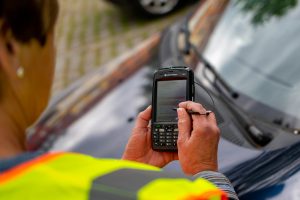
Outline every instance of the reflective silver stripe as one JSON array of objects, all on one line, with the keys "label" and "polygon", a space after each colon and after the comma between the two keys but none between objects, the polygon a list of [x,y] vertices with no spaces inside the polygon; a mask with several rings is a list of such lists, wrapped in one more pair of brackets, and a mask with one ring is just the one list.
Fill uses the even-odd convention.
[{"label": "reflective silver stripe", "polygon": [[203,171],[195,175],[195,177],[200,177],[205,179],[216,185],[217,187],[227,193],[229,199],[232,200],[237,200],[239,199],[231,183],[226,176],[221,173],[212,171]]},{"label": "reflective silver stripe", "polygon": [[168,172],[168,173],[160,171],[151,171],[131,169],[122,169],[100,177],[94,180],[91,187],[89,198],[89,200],[116,200],[114,199],[123,200],[128,200],[137,199],[137,193],[143,186],[152,181],[156,179],[163,178],[183,178],[193,180],[193,177],[189,177],[176,173]]}]

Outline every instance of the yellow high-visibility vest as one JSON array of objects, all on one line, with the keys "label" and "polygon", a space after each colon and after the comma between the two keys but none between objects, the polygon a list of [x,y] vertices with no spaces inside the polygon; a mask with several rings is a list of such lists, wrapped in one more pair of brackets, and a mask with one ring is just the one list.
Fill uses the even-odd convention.
[{"label": "yellow high-visibility vest", "polygon": [[0,200],[103,200],[129,200],[133,199],[144,200],[227,200],[227,195],[207,180],[200,178],[189,178],[180,176],[162,171],[158,168],[144,164],[121,160],[107,159],[98,159],[85,155],[73,153],[48,153],[24,163],[0,174]]}]

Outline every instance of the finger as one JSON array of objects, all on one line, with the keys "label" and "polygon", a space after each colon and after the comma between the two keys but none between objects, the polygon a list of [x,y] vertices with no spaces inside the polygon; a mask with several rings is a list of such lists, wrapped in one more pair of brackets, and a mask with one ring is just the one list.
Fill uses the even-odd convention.
[{"label": "finger", "polygon": [[172,161],[175,160],[179,160],[178,153],[176,152],[169,152],[172,154],[170,156],[172,157]]},{"label": "finger", "polygon": [[209,113],[207,117],[208,121],[213,123],[217,124],[217,122],[215,114],[212,112],[210,113]]},{"label": "finger", "polygon": [[149,107],[147,107],[144,111],[140,112],[137,118],[136,123],[136,128],[148,128],[148,125],[151,118],[152,109],[150,105]]},{"label": "finger", "polygon": [[172,160],[179,160],[178,153],[177,152],[173,154],[176,154],[174,155],[174,159]]},{"label": "finger", "polygon": [[191,139],[193,139],[193,135],[196,139],[198,136],[203,137],[203,134],[207,134],[211,136],[218,137],[220,133],[220,131],[217,125],[217,122],[214,113],[210,113],[209,115],[203,117],[207,120],[200,120],[196,122],[198,123],[193,122],[194,126],[193,127],[195,131],[194,131]]},{"label": "finger", "polygon": [[[171,161],[178,160],[179,160],[178,156],[178,152],[162,152],[163,157],[164,155],[165,160],[169,160],[170,161],[171,159]],[[167,162],[169,162],[167,161],[165,161]]]},{"label": "finger", "polygon": [[185,101],[187,102],[183,102],[178,105],[180,106],[178,107],[183,108],[187,110],[191,110],[195,112],[204,113],[206,112],[206,110],[201,104],[190,101]]},{"label": "finger", "polygon": [[178,116],[178,128],[179,132],[178,139],[178,143],[183,143],[189,139],[191,134],[191,119],[189,115],[186,111],[186,110],[182,108],[178,108],[177,110]]},{"label": "finger", "polygon": [[[195,111],[193,112],[205,113],[206,111],[206,110],[201,104],[190,101],[186,101],[179,104],[179,107],[186,108],[184,109]],[[193,123],[193,128],[195,129],[202,125],[201,124],[206,122],[207,120],[205,115],[192,115]]]}]

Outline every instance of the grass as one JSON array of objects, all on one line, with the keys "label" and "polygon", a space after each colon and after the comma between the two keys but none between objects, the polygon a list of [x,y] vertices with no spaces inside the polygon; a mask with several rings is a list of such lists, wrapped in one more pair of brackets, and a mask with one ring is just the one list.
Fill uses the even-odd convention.
[{"label": "grass", "polygon": [[96,41],[96,42],[100,42],[99,40],[100,36],[101,26],[100,27],[101,23],[103,14],[99,12],[96,12],[94,20],[94,31],[93,33],[95,37]]},{"label": "grass", "polygon": [[88,27],[88,25],[89,19],[87,15],[83,15],[85,16],[82,16],[81,20],[82,18],[82,20],[80,24],[82,25],[78,27],[80,27],[80,34],[79,36],[80,44],[83,44],[85,42],[86,36],[86,31]]},{"label": "grass", "polygon": [[84,50],[80,55],[80,59],[78,69],[78,73],[81,77],[82,76],[84,75],[86,71],[85,69],[86,53]]},{"label": "grass", "polygon": [[98,47],[95,51],[95,58],[94,67],[97,66],[99,66],[101,63],[101,57],[102,59],[101,52],[102,50],[99,48]]},{"label": "grass", "polygon": [[64,65],[65,67],[63,69],[63,73],[62,77],[63,81],[62,79],[63,85],[62,83],[63,87],[67,87],[69,83],[69,75],[68,77],[69,73],[70,60],[69,56],[65,61],[65,65]]}]

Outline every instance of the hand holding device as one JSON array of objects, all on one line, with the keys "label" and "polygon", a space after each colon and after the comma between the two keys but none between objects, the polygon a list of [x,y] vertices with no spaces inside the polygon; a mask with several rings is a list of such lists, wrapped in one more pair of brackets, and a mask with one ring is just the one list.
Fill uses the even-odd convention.
[{"label": "hand holding device", "polygon": [[194,100],[194,75],[192,70],[186,67],[173,67],[161,68],[154,73],[153,81],[152,104],[153,108],[151,125],[152,139],[152,148],[157,151],[177,151],[177,140],[178,136],[177,117],[176,108],[174,112],[174,110],[178,105],[181,102],[189,100]]},{"label": "hand holding device", "polygon": [[158,167],[163,167],[173,160],[178,160],[178,156],[177,152],[162,152],[154,151],[151,146],[151,130],[149,126],[148,127],[151,117],[151,112],[152,110],[150,105],[149,107],[138,115],[136,123],[123,155],[122,159],[134,161],[143,163],[151,165]]},{"label": "hand holding device", "polygon": [[145,110],[139,114],[134,128],[123,155],[122,159],[134,161],[149,164],[158,167],[163,167],[174,160],[179,160],[181,166],[184,173],[188,175],[193,175],[204,170],[217,171],[218,167],[217,162],[217,153],[219,137],[219,130],[217,126],[214,114],[212,112],[208,115],[190,115],[187,110],[200,113],[206,113],[206,111],[200,104],[192,102],[184,102],[179,104],[178,115],[178,124],[179,134],[177,143],[178,145],[178,152],[172,152],[154,151],[151,147],[151,131],[149,127],[149,123],[151,118],[151,108],[150,106]]},{"label": "hand holding device", "polygon": [[[188,67],[171,67],[158,70],[154,75],[153,84],[153,93],[152,106],[139,114],[135,127],[130,138],[123,156],[123,159],[145,163],[159,167],[163,167],[170,162],[179,158],[183,171],[187,174],[194,174],[204,170],[217,170],[217,150],[219,138],[219,131],[214,114],[210,111],[206,111],[201,105],[193,102],[194,98],[194,78],[193,73]],[[151,110],[152,114],[151,128],[148,126],[151,118]],[[178,152],[167,152],[170,151],[177,151],[178,145]],[[177,111],[178,104],[180,108]]]},{"label": "hand holding device", "polygon": [[200,104],[194,102],[188,101],[179,104],[178,113],[178,127],[179,131],[178,142],[178,156],[180,164],[184,173],[191,175],[207,170],[214,171],[218,170],[217,156],[219,139],[220,137],[220,131],[217,125],[216,119],[214,113],[211,113],[207,115],[191,115],[186,111],[191,110],[194,112],[202,113],[206,113],[206,109]]}]

